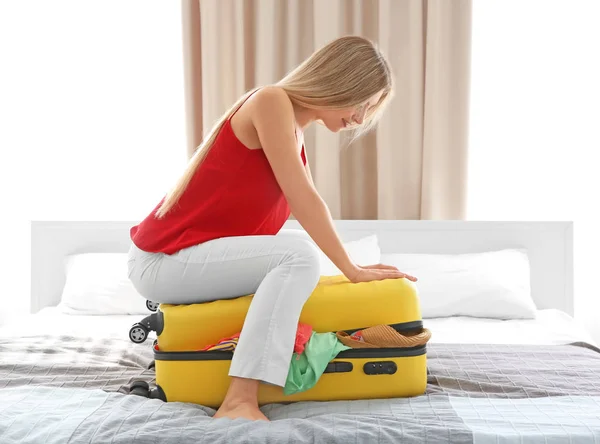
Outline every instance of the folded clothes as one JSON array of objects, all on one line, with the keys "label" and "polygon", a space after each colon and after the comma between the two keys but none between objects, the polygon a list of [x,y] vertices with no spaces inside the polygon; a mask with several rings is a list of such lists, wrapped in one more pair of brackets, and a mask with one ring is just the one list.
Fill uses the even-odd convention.
[{"label": "folded clothes", "polygon": [[309,340],[306,345],[303,353],[299,354],[294,353],[295,359],[292,358],[283,392],[288,395],[305,391],[311,388],[316,384],[330,362],[333,359],[342,351],[350,348],[339,341],[334,333],[317,333],[313,332]]},{"label": "folded clothes", "polygon": [[305,345],[311,337],[312,333],[312,328],[309,324],[299,323],[296,336],[294,348],[294,353],[300,354],[304,351]]},{"label": "folded clothes", "polygon": [[233,336],[221,339],[217,344],[210,345],[200,350],[202,351],[234,351],[238,343],[240,333],[233,335]]},{"label": "folded clothes", "polygon": [[336,337],[345,345],[351,348],[402,348],[413,347],[426,344],[431,337],[431,333],[428,329],[424,328],[419,331],[403,334],[400,333],[393,328],[387,325],[378,325],[376,326],[367,328],[352,334],[351,335],[344,331],[337,332]]}]

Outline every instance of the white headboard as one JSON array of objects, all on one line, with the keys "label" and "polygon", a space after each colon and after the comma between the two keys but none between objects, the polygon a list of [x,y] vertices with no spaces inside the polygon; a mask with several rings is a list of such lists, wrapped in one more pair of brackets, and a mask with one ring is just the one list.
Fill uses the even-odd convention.
[{"label": "white headboard", "polygon": [[[344,220],[335,222],[343,241],[355,240],[370,234],[378,234],[382,253],[461,253],[486,251],[504,248],[525,248],[528,252],[531,268],[531,283],[532,295],[539,309],[557,308],[573,316],[573,222],[515,222],[399,220]],[[36,312],[42,308],[56,305],[59,301],[65,279],[62,259],[69,254],[92,252],[127,252],[130,244],[129,228],[137,222],[126,221],[110,222],[58,222],[32,221],[32,260],[31,311]],[[301,228],[297,221],[289,220],[284,228]]]}]

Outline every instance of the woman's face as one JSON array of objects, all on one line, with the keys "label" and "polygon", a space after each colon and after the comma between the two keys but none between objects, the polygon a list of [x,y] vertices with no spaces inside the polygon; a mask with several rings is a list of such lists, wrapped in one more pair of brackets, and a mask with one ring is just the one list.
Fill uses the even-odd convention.
[{"label": "woman's face", "polygon": [[362,124],[369,109],[375,106],[381,98],[383,92],[382,90],[361,104],[355,107],[336,110],[321,110],[318,117],[329,130],[333,132],[338,132],[344,129],[350,129],[359,125]]}]

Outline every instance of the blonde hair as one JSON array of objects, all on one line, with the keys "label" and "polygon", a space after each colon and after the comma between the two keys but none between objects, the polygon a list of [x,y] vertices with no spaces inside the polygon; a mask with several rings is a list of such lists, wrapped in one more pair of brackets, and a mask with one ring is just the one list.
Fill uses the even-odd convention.
[{"label": "blonde hair", "polygon": [[[388,62],[378,48],[368,39],[357,36],[345,36],[331,42],[315,52],[307,59],[274,85],[286,92],[292,102],[309,109],[326,109],[333,110],[354,107],[362,104],[377,93],[382,92],[380,100],[368,111],[362,124],[355,131],[354,137],[364,134],[373,128],[393,95],[393,78]],[[260,88],[254,88],[245,94],[222,115],[206,136],[191,158],[184,172],[167,195],[156,212],[155,217],[161,218],[169,212],[180,198],[199,166],[207,155],[222,127],[232,114],[242,105],[245,100]]]}]

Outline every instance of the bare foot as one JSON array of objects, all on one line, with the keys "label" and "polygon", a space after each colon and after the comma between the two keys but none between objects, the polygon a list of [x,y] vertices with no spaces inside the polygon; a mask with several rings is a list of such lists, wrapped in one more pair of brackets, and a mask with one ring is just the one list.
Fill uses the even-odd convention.
[{"label": "bare foot", "polygon": [[239,418],[243,418],[251,420],[259,420],[270,421],[260,410],[257,405],[249,403],[240,403],[233,405],[229,405],[223,404],[218,410],[212,418],[217,418],[226,417],[232,419]]}]

